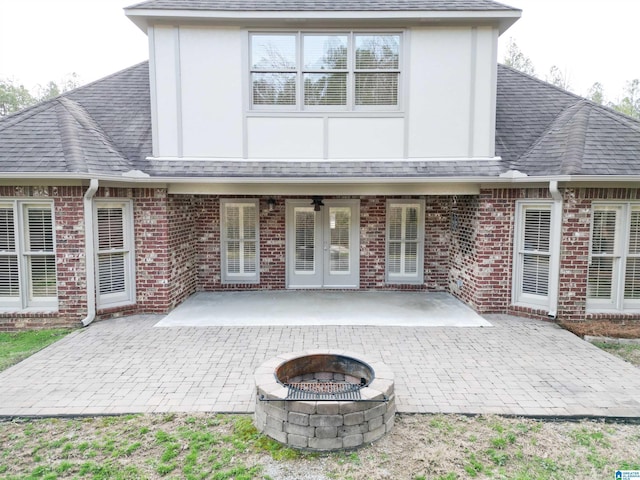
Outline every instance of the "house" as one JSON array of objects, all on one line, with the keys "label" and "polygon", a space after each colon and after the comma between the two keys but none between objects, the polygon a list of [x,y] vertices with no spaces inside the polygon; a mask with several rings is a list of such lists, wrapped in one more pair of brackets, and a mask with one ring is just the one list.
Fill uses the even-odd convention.
[{"label": "house", "polygon": [[89,323],[96,318],[147,312],[166,313],[195,292],[252,289],[374,289],[446,291],[478,310],[576,322],[598,318],[637,319],[640,307],[640,123],[497,63],[497,39],[522,13],[491,0],[316,0],[149,0],[125,9],[127,16],[149,35],[150,59],[145,62],[0,120],[0,329]]}]

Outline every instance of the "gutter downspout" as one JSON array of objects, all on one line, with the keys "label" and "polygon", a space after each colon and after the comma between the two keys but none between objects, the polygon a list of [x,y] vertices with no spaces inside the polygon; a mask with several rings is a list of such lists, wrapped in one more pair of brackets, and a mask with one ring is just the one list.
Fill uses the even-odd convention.
[{"label": "gutter downspout", "polygon": [[551,196],[554,201],[552,209],[552,213],[553,223],[551,232],[550,245],[552,250],[558,252],[554,255],[551,255],[550,264],[549,307],[548,318],[555,321],[557,314],[559,287],[560,261],[562,234],[562,225],[563,199],[562,195],[558,190],[558,180],[551,180],[549,183],[549,191]]},{"label": "gutter downspout", "polygon": [[95,277],[94,242],[93,199],[99,187],[99,181],[91,178],[89,187],[85,193],[83,202],[84,206],[85,236],[85,253],[86,271],[87,301],[87,315],[82,321],[83,326],[87,326],[94,321],[96,314]]}]

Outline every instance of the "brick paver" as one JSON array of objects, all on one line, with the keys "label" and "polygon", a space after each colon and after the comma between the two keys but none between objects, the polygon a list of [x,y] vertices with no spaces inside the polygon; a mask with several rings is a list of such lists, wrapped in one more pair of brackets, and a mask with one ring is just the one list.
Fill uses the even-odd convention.
[{"label": "brick paver", "polygon": [[313,349],[340,348],[385,362],[396,374],[397,411],[418,413],[441,412],[477,414],[486,413],[545,416],[591,416],[640,417],[640,370],[549,323],[498,315],[486,316],[494,327],[478,328],[440,327],[317,326],[251,327],[204,327],[152,328],[161,316],[139,315],[96,323],[71,335],[0,374],[0,416],[51,415],[79,415],[179,411],[252,412],[254,407],[253,372],[260,364],[280,353]]}]

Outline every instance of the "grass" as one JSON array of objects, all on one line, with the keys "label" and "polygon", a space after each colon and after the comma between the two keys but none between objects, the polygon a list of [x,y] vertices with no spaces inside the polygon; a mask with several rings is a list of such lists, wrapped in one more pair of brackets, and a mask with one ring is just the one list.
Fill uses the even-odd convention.
[{"label": "grass", "polygon": [[9,480],[78,478],[83,479],[201,479],[232,480],[306,478],[356,480],[388,478],[414,480],[438,479],[442,480],[483,479],[546,480],[570,478],[593,479],[612,478],[615,469],[640,470],[640,426],[589,421],[577,422],[546,422],[528,419],[493,417],[468,417],[452,415],[398,415],[394,430],[380,441],[357,450],[322,454],[292,450],[262,435],[254,428],[251,415],[169,414],[165,415],[136,415],[71,419],[35,419],[0,423],[0,479]]},{"label": "grass", "polygon": [[73,330],[67,329],[49,329],[47,330],[39,330],[19,332],[0,332],[0,372],[21,361],[40,350],[69,334]]},{"label": "grass", "polygon": [[630,363],[637,366],[640,366],[640,345],[631,345],[615,344],[599,342],[593,342],[594,345],[607,352],[617,356]]}]

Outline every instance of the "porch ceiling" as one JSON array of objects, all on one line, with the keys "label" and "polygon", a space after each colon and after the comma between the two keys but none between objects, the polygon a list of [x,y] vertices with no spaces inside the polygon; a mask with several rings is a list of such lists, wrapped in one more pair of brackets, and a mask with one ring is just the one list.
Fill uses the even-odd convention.
[{"label": "porch ceiling", "polygon": [[201,292],[192,296],[157,323],[155,327],[257,326],[332,325],[438,327],[491,327],[490,323],[454,297],[444,292],[333,291],[287,290],[283,291]]}]

